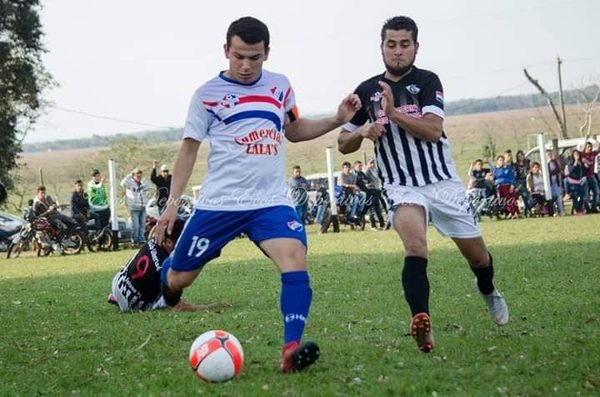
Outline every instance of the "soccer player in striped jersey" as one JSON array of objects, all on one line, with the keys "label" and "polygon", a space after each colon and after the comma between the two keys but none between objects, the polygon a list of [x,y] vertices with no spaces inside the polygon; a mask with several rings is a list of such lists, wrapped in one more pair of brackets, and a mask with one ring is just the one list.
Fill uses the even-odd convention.
[{"label": "soccer player in striped jersey", "polygon": [[380,178],[393,216],[393,225],[402,240],[405,254],[402,281],[405,297],[412,313],[410,331],[421,351],[430,352],[434,345],[429,306],[429,282],[427,276],[428,252],[426,233],[429,220],[441,234],[452,238],[467,261],[476,277],[478,287],[496,324],[501,325],[508,323],[509,314],[505,299],[494,287],[492,258],[481,236],[480,229],[469,209],[464,187],[457,174],[451,155],[448,139],[443,129],[444,111],[443,88],[437,75],[430,71],[418,68],[414,64],[419,47],[417,25],[411,18],[400,16],[386,20],[381,31],[381,50],[386,71],[361,83],[355,92],[361,99],[362,107],[348,124],[344,125],[338,139],[338,148],[344,154],[358,151],[364,138],[373,140]]},{"label": "soccer player in striped jersey", "polygon": [[284,331],[280,371],[286,373],[301,370],[315,362],[319,355],[319,348],[315,343],[302,341],[312,297],[306,263],[306,232],[286,194],[285,171],[285,139],[296,142],[313,139],[341,126],[352,118],[360,105],[357,94],[350,94],[340,103],[336,115],[316,120],[299,118],[293,90],[286,76],[262,69],[269,54],[269,31],[265,24],[253,17],[245,17],[233,22],[228,29],[224,49],[230,67],[198,88],[192,98],[183,134],[183,140],[174,168],[169,202],[158,222],[158,241],[166,228],[169,232],[176,217],[176,204],[191,174],[201,142],[206,139],[210,140],[208,167],[193,213],[176,245],[173,255],[162,270],[162,282],[167,304],[176,305],[182,290],[193,282],[207,262],[219,256],[223,247],[242,232],[274,262],[281,274],[280,306]]}]

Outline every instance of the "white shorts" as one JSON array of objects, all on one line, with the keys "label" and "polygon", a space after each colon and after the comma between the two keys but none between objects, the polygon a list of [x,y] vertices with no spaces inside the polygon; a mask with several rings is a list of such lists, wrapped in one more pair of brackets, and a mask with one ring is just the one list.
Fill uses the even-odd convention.
[{"label": "white shorts", "polygon": [[400,205],[406,204],[421,205],[425,210],[427,224],[430,220],[441,235],[456,238],[473,238],[481,236],[480,228],[470,209],[466,195],[466,191],[461,182],[454,180],[445,180],[432,184],[418,187],[410,186],[398,186],[385,184],[384,189],[390,208],[390,219],[393,219],[393,212]]},{"label": "white shorts", "polygon": [[[113,277],[111,290],[112,294],[115,298],[119,308],[121,312],[137,311],[137,309],[132,307],[131,306],[129,301],[124,294],[118,287],[120,279],[124,276],[121,270]],[[153,303],[148,310],[153,310],[160,309],[168,307],[164,299],[162,295]]]}]

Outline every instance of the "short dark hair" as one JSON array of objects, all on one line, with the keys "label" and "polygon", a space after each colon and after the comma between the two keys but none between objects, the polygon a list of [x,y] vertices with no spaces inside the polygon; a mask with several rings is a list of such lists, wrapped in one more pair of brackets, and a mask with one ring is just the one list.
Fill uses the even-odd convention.
[{"label": "short dark hair", "polygon": [[39,185],[37,188],[37,190],[38,192],[43,191],[45,192],[46,191],[46,187],[43,185]]},{"label": "short dark hair", "polygon": [[93,169],[91,173],[91,176],[95,176],[100,175],[100,171],[97,169]]},{"label": "short dark hair", "polygon": [[299,165],[295,165],[291,168],[294,170],[301,170],[301,167]]},{"label": "short dark hair", "polygon": [[74,181],[74,184],[83,184],[83,183],[82,179],[78,179]]},{"label": "short dark hair", "polygon": [[386,34],[386,30],[405,30],[411,32],[413,40],[416,44],[418,36],[418,29],[417,25],[415,21],[409,17],[403,16],[395,16],[385,21],[381,31],[381,38],[382,44],[385,39]]},{"label": "short dark hair", "polygon": [[346,166],[351,167],[351,163],[347,161],[345,161],[342,163],[342,167]]},{"label": "short dark hair", "polygon": [[234,36],[238,36],[244,43],[251,44],[257,44],[264,41],[265,50],[269,48],[270,38],[268,27],[262,22],[256,18],[247,16],[248,17],[243,17],[231,23],[227,31],[226,38],[226,43],[229,48],[231,40]]},{"label": "short dark hair", "polygon": [[359,165],[359,164],[362,165],[362,161],[358,160],[357,160],[354,162],[354,166]]}]

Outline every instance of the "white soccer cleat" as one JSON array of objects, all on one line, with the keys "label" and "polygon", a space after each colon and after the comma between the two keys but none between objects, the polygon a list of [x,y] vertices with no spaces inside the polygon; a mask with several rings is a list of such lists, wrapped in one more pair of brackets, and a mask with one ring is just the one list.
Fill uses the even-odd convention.
[{"label": "white soccer cleat", "polygon": [[508,323],[509,319],[509,312],[507,304],[504,298],[501,293],[495,290],[493,292],[487,295],[481,294],[481,295],[486,303],[489,312],[494,321],[498,325],[504,325]]}]

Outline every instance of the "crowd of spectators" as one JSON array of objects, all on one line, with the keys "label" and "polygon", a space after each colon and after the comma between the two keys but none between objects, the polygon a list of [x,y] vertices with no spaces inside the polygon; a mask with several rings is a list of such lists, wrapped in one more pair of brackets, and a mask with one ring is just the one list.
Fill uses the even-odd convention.
[{"label": "crowd of spectators", "polygon": [[[59,230],[61,235],[71,228],[80,226],[87,232],[87,224],[91,219],[96,230],[100,230],[108,226],[111,214],[108,192],[105,180],[99,169],[93,169],[90,175],[90,179],[86,184],[80,179],[75,180],[70,199],[70,216],[61,212],[61,206],[56,200],[46,193],[46,188],[42,184],[38,188],[35,198],[29,201],[29,207],[25,209],[26,219],[30,221],[38,217],[44,217],[55,227]],[[146,209],[150,199],[150,184],[143,176],[143,171],[136,167],[120,183],[125,192],[125,204],[130,215],[132,231],[131,236],[131,243],[135,245],[141,245],[145,243]],[[161,165],[159,176],[157,172],[157,162],[154,161],[150,180],[156,185],[156,203],[160,214],[164,210],[169,194],[171,178],[168,165]]]},{"label": "crowd of spectators", "polygon": [[[342,168],[338,175],[335,187],[335,195],[338,208],[344,222],[352,226],[362,226],[365,221],[369,221],[371,230],[382,230],[389,226],[384,216],[386,205],[383,199],[381,185],[377,172],[375,160],[370,158],[364,170],[362,161],[356,161],[352,164],[346,161],[342,163]],[[290,197],[295,207],[299,218],[305,225],[309,219],[321,227],[325,220],[325,215],[330,202],[328,189],[325,182],[317,182],[314,186],[301,175],[301,167],[296,165],[292,170],[292,175],[288,183]],[[310,198],[307,194],[309,190],[313,190],[317,193],[313,200],[313,206],[309,207]]]},{"label": "crowd of spectators", "polygon": [[571,214],[580,215],[598,213],[600,202],[599,184],[600,179],[598,143],[595,139],[586,139],[583,149],[575,148],[571,149],[566,158],[562,158],[550,149],[546,152],[549,181],[548,195],[546,195],[541,163],[528,160],[522,150],[517,151],[515,160],[510,149],[497,156],[494,163],[488,160],[477,159],[472,162],[468,172],[468,194],[474,211],[478,214],[485,214],[499,218],[503,216],[510,219],[540,215],[561,216],[565,215],[565,203],[571,203]]}]

